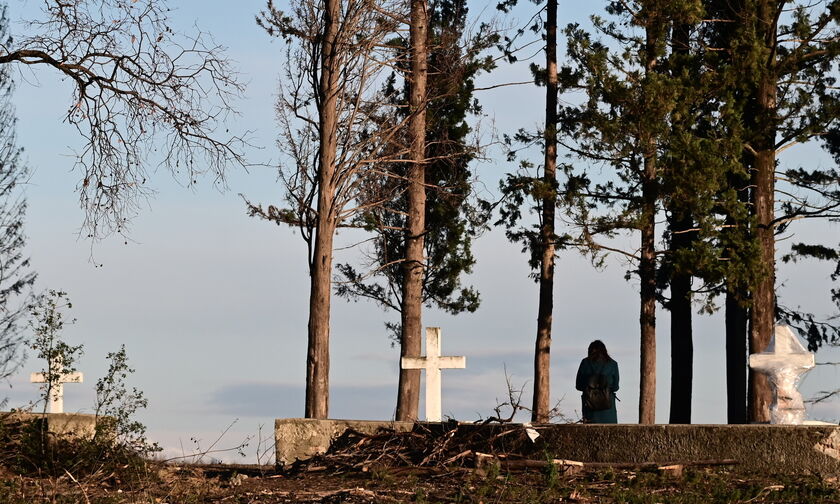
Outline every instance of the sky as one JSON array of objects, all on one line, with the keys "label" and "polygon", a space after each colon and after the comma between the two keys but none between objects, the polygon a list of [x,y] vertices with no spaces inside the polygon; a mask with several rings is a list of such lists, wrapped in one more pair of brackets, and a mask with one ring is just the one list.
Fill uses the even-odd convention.
[{"label": "sky", "polygon": [[[161,168],[151,180],[156,193],[132,224],[129,241],[116,236],[94,244],[77,236],[83,218],[75,190],[80,181],[71,153],[81,140],[62,118],[71,101],[71,86],[45,69],[15,69],[18,139],[33,174],[28,185],[27,250],[38,276],[37,289],[65,289],[74,304],[66,316],[77,320],[62,333],[70,344],[84,344],[85,353],[78,364],[86,382],[65,386],[65,410],[90,412],[95,380],[106,371],[105,354],[125,345],[134,372],[127,383],[144,391],[150,406],[138,415],[168,457],[188,455],[211,445],[224,450],[251,438],[243,459],[230,450],[213,454],[220,459],[255,463],[269,441],[274,418],[303,416],[308,284],[305,245],[294,230],[247,217],[242,195],[254,202],[281,204],[282,190],[271,165],[279,159],[273,108],[282,62],[282,45],[255,25],[254,16],[264,5],[261,0],[233,2],[186,0],[172,3],[175,30],[208,32],[225,47],[248,86],[244,99],[236,103],[241,115],[228,125],[232,131],[251,130],[252,147],[245,154],[253,168],[228,171],[228,188],[216,188],[209,179],[186,188]],[[443,414],[459,420],[477,420],[494,414],[493,407],[507,400],[508,384],[523,391],[522,402],[529,405],[538,286],[530,279],[525,255],[496,229],[475,242],[477,266],[467,281],[480,291],[483,303],[477,313],[454,316],[434,310],[424,311],[424,325],[441,327],[443,354],[466,356],[467,369],[443,372]],[[629,265],[617,258],[598,271],[576,252],[562,252],[557,260],[552,358],[552,399],[567,419],[578,420],[581,402],[572,381],[590,340],[602,339],[620,366],[619,421],[637,422],[638,394],[638,281],[623,279]],[[390,345],[383,323],[397,318],[369,303],[334,299],[331,326],[331,418],[392,419],[395,405],[399,350]],[[695,317],[695,387],[693,391],[693,420],[697,423],[725,423],[724,334],[722,315]],[[526,86],[496,88],[479,96],[486,110],[481,130],[500,134],[540,124],[543,91]],[[780,265],[778,280],[784,302],[820,314],[830,314],[828,264]],[[669,368],[668,313],[658,311],[657,422],[668,422]],[[28,377],[45,365],[30,357],[5,391],[13,407],[38,399],[38,388]],[[805,397],[837,386],[840,368],[819,365],[801,383]],[[489,192],[512,167],[497,150],[474,169]],[[20,20],[38,18],[42,1],[8,0],[13,33],[24,33]],[[480,86],[530,79],[526,65],[504,66],[479,82]],[[782,164],[805,165],[830,162],[817,148],[789,148]],[[799,228],[778,247],[807,236],[840,236],[838,226],[819,225]],[[809,407],[809,418],[834,421],[840,420],[840,401]],[[581,2],[561,2],[561,23],[586,20]],[[840,361],[837,351],[820,351],[817,362]],[[336,261],[354,261],[357,250],[336,251]],[[526,2],[518,16],[527,19],[533,6]],[[343,233],[337,239],[350,244],[357,236]]]}]

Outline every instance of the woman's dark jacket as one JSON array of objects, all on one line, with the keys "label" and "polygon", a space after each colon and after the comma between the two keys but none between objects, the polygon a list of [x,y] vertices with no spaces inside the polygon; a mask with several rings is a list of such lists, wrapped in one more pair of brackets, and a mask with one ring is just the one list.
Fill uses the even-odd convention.
[{"label": "woman's dark jacket", "polygon": [[615,392],[619,390],[619,372],[617,363],[611,359],[604,361],[594,360],[587,357],[582,360],[577,373],[576,382],[576,388],[580,391],[584,391],[589,383],[591,377],[596,373],[600,373],[606,376],[609,384],[609,388],[612,393],[612,404],[609,409],[598,411],[591,411],[586,405],[582,395],[582,414],[585,421],[589,423],[617,423],[617,414],[615,402]]}]

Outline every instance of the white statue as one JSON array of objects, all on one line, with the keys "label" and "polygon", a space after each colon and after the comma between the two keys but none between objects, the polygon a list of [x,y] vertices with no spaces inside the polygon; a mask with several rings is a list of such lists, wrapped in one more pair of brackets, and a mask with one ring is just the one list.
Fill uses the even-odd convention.
[{"label": "white statue", "polygon": [[786,325],[777,325],[767,348],[764,352],[750,355],[749,360],[749,367],[768,375],[773,391],[773,400],[770,406],[771,423],[799,425],[805,421],[805,409],[802,397],[797,388],[798,383],[802,376],[815,366],[814,354],[807,351],[790,327]]}]

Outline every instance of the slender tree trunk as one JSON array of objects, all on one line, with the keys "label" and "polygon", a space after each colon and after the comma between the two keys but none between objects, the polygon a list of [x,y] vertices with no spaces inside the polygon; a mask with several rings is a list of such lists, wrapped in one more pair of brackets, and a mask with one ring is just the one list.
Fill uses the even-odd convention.
[{"label": "slender tree trunk", "polygon": [[[676,424],[691,424],[693,372],[693,349],[691,291],[691,276],[683,273],[675,273],[670,281],[671,299],[669,303],[671,320],[671,387],[669,423]],[[674,247],[678,249],[690,246],[690,239],[684,239],[685,235],[676,235]],[[690,229],[691,221],[678,224],[679,229]]]},{"label": "slender tree trunk", "polygon": [[[556,192],[553,188],[542,200],[541,245],[542,252],[539,285],[539,301],[534,363],[534,389],[532,411],[532,421],[542,423],[549,422],[550,400],[550,352],[552,332],[553,297],[555,260],[555,226]],[[545,153],[543,180],[546,187],[556,188],[557,132],[556,134],[558,85],[557,70],[557,0],[547,0],[546,32],[546,77]]]},{"label": "slender tree trunk", "polygon": [[[760,246],[761,258],[766,270],[756,283],[752,293],[752,307],[750,311],[750,326],[749,353],[763,352],[768,345],[773,331],[775,320],[775,240],[771,223],[774,217],[774,179],[775,158],[774,153],[769,151],[761,151],[757,157],[755,176],[755,205],[757,226],[756,231]],[[770,386],[766,375],[749,369],[748,419],[752,422],[768,422],[771,397]]]},{"label": "slender tree trunk", "polygon": [[[776,107],[777,80],[775,75],[776,41],[775,1],[763,0],[758,5],[757,31],[764,34],[766,57],[759,81],[756,99],[759,134],[754,148],[756,152],[753,175],[755,220],[756,226],[755,232],[759,243],[762,262],[766,273],[760,277],[753,289],[750,325],[750,353],[763,352],[769,343],[775,322],[775,240],[773,227],[775,186],[774,182],[776,157],[775,144],[777,116]],[[769,383],[765,374],[749,371],[749,420],[753,422],[768,422],[771,397]]]},{"label": "slender tree trunk", "polygon": [[306,418],[327,418],[329,405],[329,353],[332,258],[333,239],[336,227],[336,217],[332,202],[335,190],[333,178],[335,168],[337,116],[338,60],[336,53],[340,11],[339,0],[324,0],[324,33],[322,45],[321,66],[319,85],[320,106],[319,110],[318,197],[318,214],[313,255],[310,266],[310,310],[309,314],[305,414]]},{"label": "slender tree trunk", "polygon": [[[410,53],[411,74],[409,103],[411,115],[409,119],[409,132],[411,139],[411,161],[407,171],[408,185],[408,209],[403,288],[401,357],[419,357],[421,352],[422,312],[422,294],[425,264],[424,247],[426,192],[425,186],[426,130],[426,98],[428,54],[427,50],[428,8],[427,0],[411,0]],[[420,379],[420,370],[400,370],[396,420],[414,420],[418,418]]]},{"label": "slender tree trunk", "polygon": [[640,291],[640,375],[639,424],[655,424],[656,368],[656,270],[655,243],[656,185],[656,158],[652,139],[643,139],[648,149],[644,161],[643,199],[640,260],[639,270],[641,286]]},{"label": "slender tree trunk", "polygon": [[[655,424],[656,368],[656,274],[655,226],[657,194],[657,164],[656,139],[643,123],[641,127],[640,143],[643,149],[642,202],[642,212],[640,225],[641,239],[639,268],[640,282],[640,373],[639,424]],[[645,51],[645,73],[650,76],[655,71],[659,38],[664,33],[655,14],[647,21]],[[656,98],[647,89],[647,82],[643,82],[644,102],[651,105]]]},{"label": "slender tree trunk", "polygon": [[316,234],[310,282],[310,311],[309,315],[305,412],[306,418],[328,418],[329,398],[329,373],[330,359],[329,348],[330,324],[332,247],[335,224],[319,216]]},{"label": "slender tree trunk", "polygon": [[[744,285],[744,281],[738,282],[726,280],[725,309],[727,400],[727,424],[747,424],[748,354],[748,326],[749,314],[748,310],[749,292]],[[729,174],[729,186],[739,188],[738,201],[744,205],[748,205],[752,199],[749,180],[734,174]],[[742,234],[736,240],[749,240],[751,231],[748,223],[738,220],[730,214],[726,217],[727,234],[736,233]],[[751,161],[745,152],[742,163],[746,166]],[[727,251],[727,259],[733,258]]]},{"label": "slender tree trunk", "polygon": [[747,326],[748,314],[746,309],[733,289],[729,288],[726,293],[725,310],[726,344],[727,411],[727,424],[744,424],[747,420],[747,413],[746,409],[747,401]]},{"label": "slender tree trunk", "polygon": [[[691,424],[693,381],[693,343],[691,295],[691,275],[675,269],[670,280],[671,299],[669,303],[670,317],[671,363],[671,386],[669,424]],[[691,249],[695,234],[689,231],[694,225],[690,210],[679,208],[681,202],[675,202],[671,212],[672,220],[670,224],[672,232],[671,247],[674,252]],[[683,57],[688,56],[690,45],[690,33],[692,26],[684,23],[675,23],[673,27],[672,44],[674,54]],[[673,169],[684,170],[689,169],[684,165],[678,165]],[[674,127],[690,128],[694,125],[680,124]],[[678,60],[677,71],[683,70]]]},{"label": "slender tree trunk", "polygon": [[[640,271],[641,290],[640,301],[640,327],[641,331],[640,352],[640,385],[639,408],[639,424],[655,424],[656,368],[656,283],[655,274],[656,270],[655,247],[655,199],[647,194],[644,204],[644,221],[641,233],[641,248]],[[655,160],[653,156],[649,156],[645,161],[645,185],[649,187],[643,191],[653,191],[655,172]]]}]

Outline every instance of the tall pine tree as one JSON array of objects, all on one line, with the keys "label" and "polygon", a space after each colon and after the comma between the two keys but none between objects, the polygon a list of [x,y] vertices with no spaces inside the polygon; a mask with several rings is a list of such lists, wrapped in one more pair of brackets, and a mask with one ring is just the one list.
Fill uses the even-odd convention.
[{"label": "tall pine tree", "polygon": [[[769,342],[775,324],[779,318],[775,279],[776,261],[776,235],[797,220],[831,216],[832,204],[830,199],[831,175],[815,167],[788,169],[783,174],[778,172],[778,154],[791,146],[825,136],[835,127],[839,107],[832,74],[838,64],[840,3],[835,1],[815,3],[791,1],[740,0],[733,2],[709,1],[712,44],[724,56],[733,93],[730,97],[733,111],[741,117],[743,148],[742,162],[749,175],[749,189],[745,197],[752,211],[750,219],[732,224],[740,226],[747,224],[750,237],[757,244],[760,266],[741,278],[746,280],[727,303],[733,314],[727,314],[727,342],[737,354],[727,357],[733,372],[740,362],[743,370],[747,364],[739,341],[744,337],[728,331],[744,330],[742,305],[749,306],[749,353],[763,351]],[[749,372],[747,421],[769,421],[769,385],[764,375]],[[738,405],[730,405],[730,412],[738,412]],[[733,278],[739,282],[738,275],[733,271]],[[828,187],[820,185],[828,179]],[[740,383],[736,375],[733,384]]]},{"label": "tall pine tree", "polygon": [[[655,423],[657,273],[660,253],[657,249],[657,215],[662,211],[664,162],[663,152],[670,134],[668,119],[677,107],[682,82],[667,71],[670,35],[674,23],[690,24],[698,14],[696,2],[651,1],[611,2],[606,9],[611,19],[593,18],[596,28],[611,39],[603,44],[576,25],[567,29],[571,66],[566,88],[584,90],[586,98],[582,105],[564,107],[561,123],[570,148],[585,162],[607,165],[612,170],[601,180],[596,180],[583,169],[569,175],[568,196],[580,196],[579,202],[571,207],[578,234],[576,243],[595,254],[608,251],[620,252],[635,262],[640,285],[640,373],[639,422],[645,424]],[[639,247],[635,250],[621,250],[603,241],[627,230],[639,232]]]},{"label": "tall pine tree", "polygon": [[[505,224],[508,239],[523,244],[523,251],[530,253],[529,264],[534,271],[534,277],[539,285],[539,295],[534,356],[534,387],[531,412],[533,422],[547,423],[550,418],[550,358],[553,318],[556,250],[563,247],[563,238],[556,234],[557,187],[557,153],[558,93],[559,87],[557,45],[557,0],[546,0],[539,13],[532,18],[531,32],[538,33],[544,42],[545,66],[530,65],[536,86],[545,86],[545,112],[543,129],[539,132],[520,130],[515,139],[524,144],[539,144],[543,150],[543,161],[538,174],[510,175],[499,185],[503,196],[500,206],[501,216],[497,224]],[[532,211],[536,214],[538,221],[534,226],[521,226],[522,209],[527,199],[533,202]],[[516,56],[511,48],[515,39],[507,39],[504,49],[510,61],[516,61]],[[497,5],[498,9],[507,12],[517,4],[518,0],[505,0]],[[533,166],[524,160],[521,165],[528,173]],[[509,147],[514,150],[508,138]]]},{"label": "tall pine tree", "polygon": [[[656,299],[671,311],[671,365],[672,373],[670,422],[690,423],[693,378],[692,303],[695,291],[708,291],[721,282],[729,263],[720,259],[728,252],[740,252],[744,245],[723,239],[726,213],[745,214],[745,207],[728,185],[726,175],[741,168],[737,119],[727,112],[728,103],[718,97],[724,89],[716,70],[706,65],[700,26],[705,14],[701,0],[676,2],[641,1],[630,3],[613,2],[607,9],[608,18],[594,17],[595,27],[609,38],[602,43],[575,25],[567,29],[572,66],[562,74],[569,76],[566,88],[585,90],[586,99],[582,105],[565,107],[562,119],[564,137],[584,168],[569,171],[565,194],[577,230],[574,244],[593,254],[617,252],[634,262],[640,283],[641,380],[640,387],[640,423],[652,423],[655,419],[655,394]],[[608,239],[629,232],[638,232],[641,240],[637,249],[622,248]],[[659,230],[656,222],[664,217],[668,227]],[[607,171],[592,168],[609,167]]]}]

